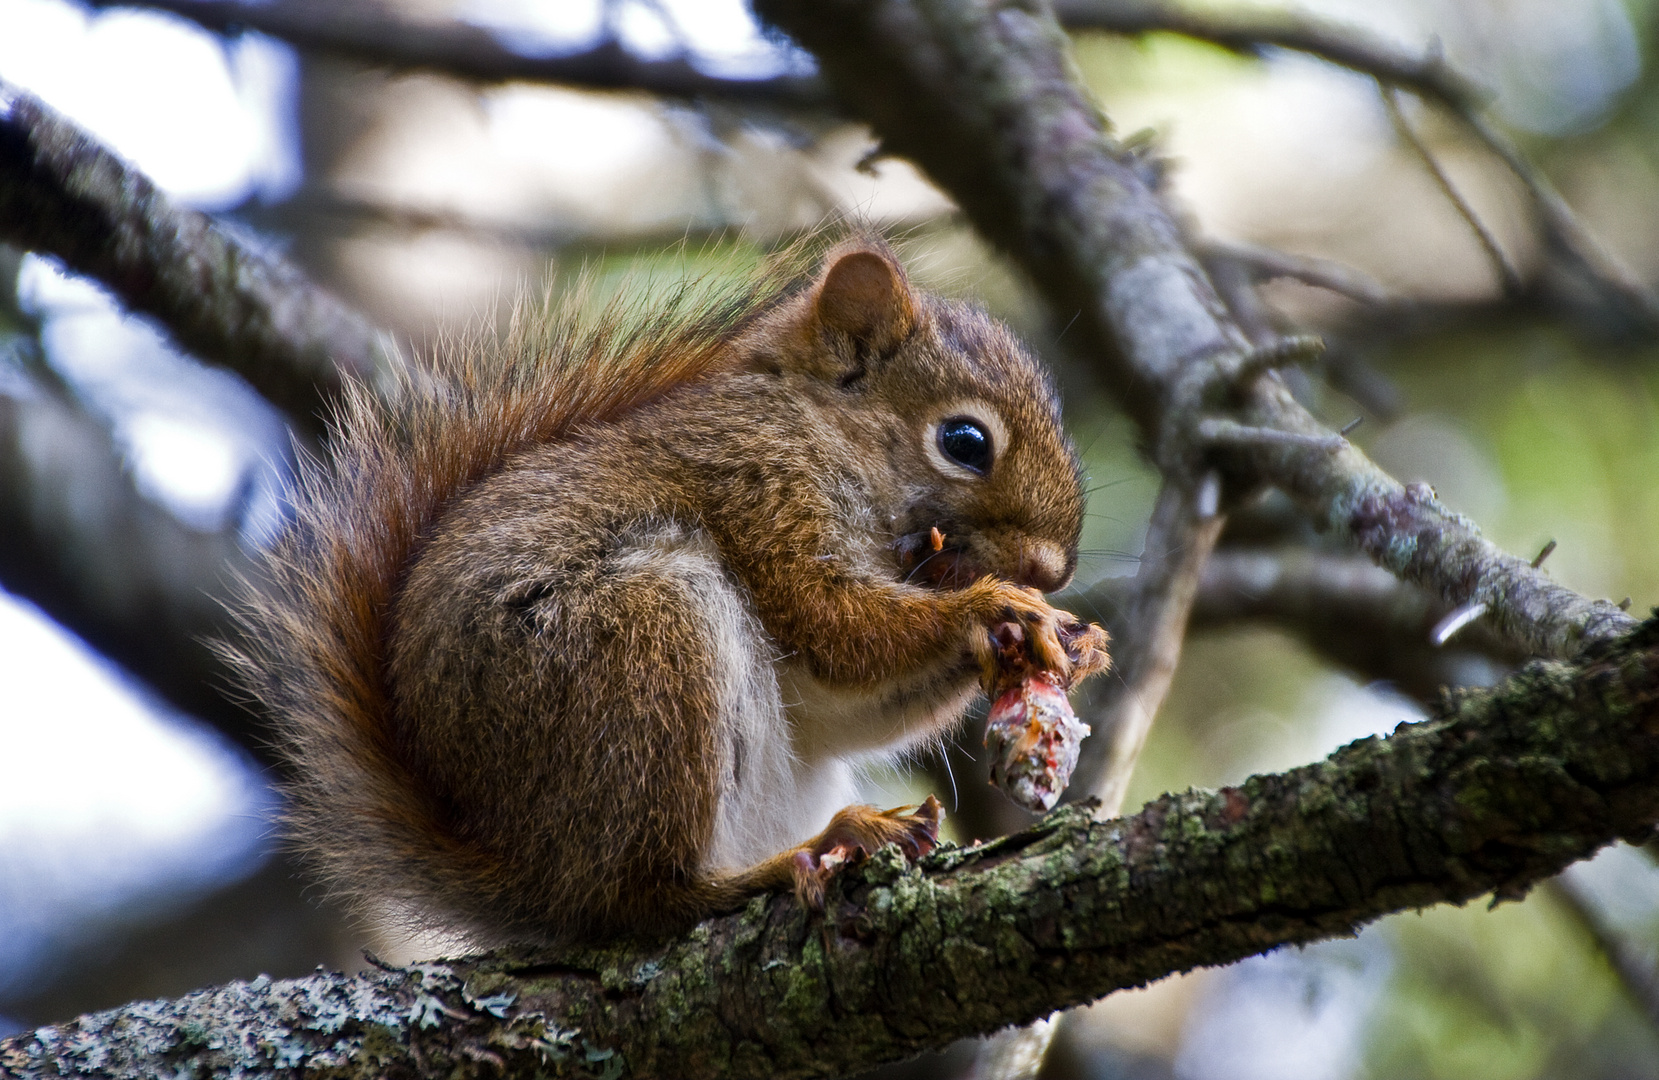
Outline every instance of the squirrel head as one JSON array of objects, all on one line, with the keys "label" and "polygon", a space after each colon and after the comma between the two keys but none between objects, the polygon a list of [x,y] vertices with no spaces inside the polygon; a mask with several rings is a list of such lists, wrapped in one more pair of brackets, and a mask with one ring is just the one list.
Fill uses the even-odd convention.
[{"label": "squirrel head", "polygon": [[757,367],[806,383],[824,414],[862,454],[860,485],[888,526],[897,573],[918,584],[957,589],[986,574],[1048,592],[1062,587],[1073,577],[1084,510],[1080,465],[1062,426],[1058,396],[1050,376],[1001,323],[969,305],[914,290],[892,252],[880,241],[860,237],[832,248],[811,286],[771,315]]}]

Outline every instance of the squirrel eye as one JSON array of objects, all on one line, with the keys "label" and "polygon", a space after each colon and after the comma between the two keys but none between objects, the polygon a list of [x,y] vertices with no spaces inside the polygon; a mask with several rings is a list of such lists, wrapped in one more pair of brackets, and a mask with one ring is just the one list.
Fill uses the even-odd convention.
[{"label": "squirrel eye", "polygon": [[952,461],[976,472],[987,473],[994,457],[991,435],[984,425],[972,419],[958,417],[946,420],[938,426],[938,444],[943,454]]}]

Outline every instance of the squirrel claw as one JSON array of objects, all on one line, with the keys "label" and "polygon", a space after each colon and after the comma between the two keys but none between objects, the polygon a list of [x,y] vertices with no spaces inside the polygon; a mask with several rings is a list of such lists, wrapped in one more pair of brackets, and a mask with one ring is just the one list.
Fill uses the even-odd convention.
[{"label": "squirrel claw", "polygon": [[1068,616],[1070,621],[1062,624],[1058,629],[1059,640],[1072,666],[1072,680],[1074,684],[1110,668],[1111,662],[1107,649],[1110,638],[1106,631],[1100,627]]},{"label": "squirrel claw", "polygon": [[866,805],[848,806],[837,813],[824,831],[794,851],[790,863],[797,899],[810,911],[823,911],[828,880],[844,866],[867,857],[888,843],[896,844],[907,859],[914,860],[932,851],[938,840],[938,825],[943,816],[942,806],[934,796],[930,795],[922,804],[882,810]]}]

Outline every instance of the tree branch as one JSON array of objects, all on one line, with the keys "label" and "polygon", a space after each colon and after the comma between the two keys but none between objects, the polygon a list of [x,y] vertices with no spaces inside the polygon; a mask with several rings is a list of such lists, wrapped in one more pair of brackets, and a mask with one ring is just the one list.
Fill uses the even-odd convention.
[{"label": "tree branch", "polygon": [[1436,648],[1430,641],[1430,631],[1450,610],[1444,603],[1363,559],[1298,549],[1272,551],[1227,549],[1218,552],[1205,564],[1191,622],[1198,628],[1232,625],[1244,621],[1266,622],[1290,632],[1321,656],[1368,679],[1384,679],[1421,701],[1432,701],[1443,686],[1468,683],[1471,671],[1481,676],[1517,665],[1525,659],[1513,646],[1478,623],[1451,645]]},{"label": "tree branch", "polygon": [[1199,253],[1207,267],[1222,261],[1238,263],[1254,281],[1266,281],[1284,278],[1295,280],[1345,296],[1361,304],[1373,307],[1394,307],[1400,299],[1380,282],[1363,271],[1338,261],[1314,256],[1297,255],[1253,244],[1205,239]]},{"label": "tree branch", "polygon": [[631,943],[537,955],[506,953],[357,977],[321,974],[300,981],[235,983],[170,1002],[140,1003],[0,1042],[0,1066],[33,1076],[89,1070],[113,1078],[189,1072],[229,1076],[468,1076],[801,1077],[845,1074],[1197,966],[1224,963],[1281,945],[1347,934],[1385,913],[1492,893],[1506,900],[1616,838],[1644,842],[1659,821],[1659,619],[1577,664],[1537,663],[1492,690],[1448,697],[1430,720],[1349,745],[1323,762],[1218,791],[1163,796],[1131,818],[1099,823],[1082,807],[1059,811],[1028,832],[976,847],[942,849],[911,868],[891,846],[837,881],[825,916],[806,916],[791,896],[760,898],[669,943]]},{"label": "tree branch", "polygon": [[[282,39],[303,50],[334,56],[396,71],[430,71],[482,84],[515,81],[546,82],[599,90],[638,90],[678,100],[705,99],[826,110],[833,104],[822,82],[813,76],[785,75],[749,79],[715,76],[701,71],[684,58],[644,61],[611,39],[575,53],[534,57],[509,48],[487,29],[457,21],[417,22],[376,3],[303,0],[251,3],[240,0],[142,0],[142,7],[174,13],[218,34],[252,30]],[[88,0],[95,9],[132,6],[122,0]]]},{"label": "tree branch", "polygon": [[1469,226],[1494,270],[1504,295],[1512,299],[1522,295],[1524,284],[1520,273],[1490,230],[1452,180],[1431,149],[1405,116],[1399,104],[1400,91],[1389,84],[1379,81],[1378,87],[1385,110],[1396,133],[1413,151],[1448,201]]},{"label": "tree branch", "polygon": [[58,258],[72,270],[102,281],[129,309],[157,318],[184,349],[207,361],[232,369],[296,418],[317,425],[320,409],[339,392],[346,375],[389,390],[396,359],[388,340],[370,324],[274,254],[255,251],[229,236],[202,213],[174,206],[146,177],[27,93],[0,82],[0,240]]},{"label": "tree branch", "polygon": [[[1558,656],[1629,630],[1634,621],[1609,602],[1587,600],[1487,542],[1472,522],[1446,509],[1425,487],[1406,488],[1305,412],[1273,373],[1241,382],[1253,350],[1211,287],[1176,223],[1121,149],[1107,137],[1105,120],[1074,77],[1064,34],[1041,5],[933,0],[758,0],[757,9],[814,52],[828,81],[877,131],[888,148],[917,162],[956,199],[983,234],[1006,251],[1032,276],[1061,317],[1078,311],[1074,337],[1127,409],[1166,476],[1190,479],[1210,467],[1219,468],[1233,498],[1272,483],[1294,498],[1321,527],[1347,536],[1379,564],[1454,603],[1486,602],[1491,624],[1531,653]],[[1200,428],[1219,418],[1241,428],[1280,431],[1285,439],[1205,445]]]}]

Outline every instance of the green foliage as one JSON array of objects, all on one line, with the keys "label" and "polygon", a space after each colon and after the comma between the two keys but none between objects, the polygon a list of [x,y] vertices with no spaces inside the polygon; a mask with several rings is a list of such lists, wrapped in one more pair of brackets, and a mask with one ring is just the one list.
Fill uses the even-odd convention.
[{"label": "green foliage", "polygon": [[1371,1077],[1422,1077],[1437,1080],[1527,1080],[1549,1076],[1619,1075],[1633,1078],[1659,1076],[1659,1038],[1623,996],[1614,974],[1584,935],[1547,895],[1536,894],[1523,903],[1501,905],[1492,911],[1477,903],[1460,908],[1440,907],[1391,919],[1386,925],[1397,950],[1396,972],[1382,1005],[1369,1024],[1368,1064]]},{"label": "green foliage", "polygon": [[1521,555],[1538,551],[1550,538],[1559,541],[1545,567],[1568,587],[1617,600],[1631,595],[1638,611],[1659,601],[1659,562],[1652,558],[1652,539],[1659,531],[1659,357],[1651,351],[1634,355],[1591,343],[1550,325],[1512,325],[1478,328],[1423,340],[1397,360],[1396,375],[1416,409],[1451,417],[1491,459],[1503,484],[1494,510],[1480,515],[1480,526],[1498,543]]}]

